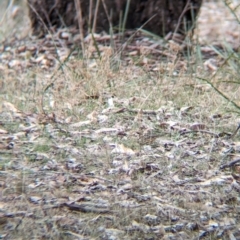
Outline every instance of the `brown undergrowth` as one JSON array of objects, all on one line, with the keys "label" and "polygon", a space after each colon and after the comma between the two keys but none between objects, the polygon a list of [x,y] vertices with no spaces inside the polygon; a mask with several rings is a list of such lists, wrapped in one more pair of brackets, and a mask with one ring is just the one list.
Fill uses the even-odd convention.
[{"label": "brown undergrowth", "polygon": [[[223,57],[233,54],[227,49],[197,45],[193,45],[190,55],[187,47],[173,42],[166,43],[138,34],[122,48],[122,42],[114,35],[115,49],[109,43],[111,36],[96,36],[100,53],[91,41],[86,40],[86,55],[82,56],[72,37],[76,35],[70,31],[61,30],[57,35],[41,40],[27,39],[15,41],[5,40],[2,45],[2,52],[0,74],[0,141],[0,234],[3,239],[180,239],[240,239],[239,212],[240,171],[239,166],[239,135],[234,133],[238,126],[238,108],[230,102],[239,103],[239,78],[237,67],[237,57],[229,59]],[[226,95],[228,100],[216,91],[213,86]],[[132,32],[126,38],[132,37]]]}]

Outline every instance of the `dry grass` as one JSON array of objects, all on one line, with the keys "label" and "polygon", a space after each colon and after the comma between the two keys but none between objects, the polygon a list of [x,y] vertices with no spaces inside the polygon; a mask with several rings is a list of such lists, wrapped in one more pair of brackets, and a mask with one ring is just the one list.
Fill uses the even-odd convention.
[{"label": "dry grass", "polygon": [[[133,54],[120,61],[118,68],[112,67],[113,59],[111,47],[101,45],[102,58],[93,59],[91,53],[83,59],[79,55],[69,59],[59,68],[44,69],[36,65],[28,69],[7,68],[3,61],[0,70],[0,100],[2,104],[0,111],[0,193],[0,233],[3,239],[179,239],[235,239],[240,239],[239,222],[239,166],[219,168],[221,165],[239,157],[239,135],[232,139],[228,137],[238,126],[238,109],[200,78],[210,81],[231,100],[239,105],[239,52],[226,62],[224,58],[216,55],[212,57],[217,63],[212,67],[208,54],[215,52],[208,50],[199,54],[200,45],[195,47],[191,55],[175,57],[178,45],[171,43],[164,47],[168,54],[163,61],[152,62],[149,53]],[[11,21],[14,27],[17,22],[6,14],[1,26],[2,39],[8,34],[6,25]],[[204,28],[210,29],[213,37],[215,28],[208,22]],[[231,48],[222,51],[227,56],[231,56]],[[210,16],[205,8],[203,23]]]}]

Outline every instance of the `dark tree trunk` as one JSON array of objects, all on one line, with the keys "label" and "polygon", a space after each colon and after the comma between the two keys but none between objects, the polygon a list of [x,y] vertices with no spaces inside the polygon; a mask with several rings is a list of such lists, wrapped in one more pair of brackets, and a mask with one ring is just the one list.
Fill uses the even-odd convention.
[{"label": "dark tree trunk", "polygon": [[[130,3],[125,29],[135,29],[142,26],[145,29],[160,36],[164,36],[171,32],[176,32],[185,35],[187,30],[193,27],[194,23],[202,2],[202,0],[131,0]],[[62,27],[78,27],[77,10],[76,12],[75,0],[28,0],[29,10],[29,14],[33,30],[33,34],[40,36],[44,36],[49,29],[54,29]],[[115,30],[121,25],[128,0],[99,0],[99,5],[97,13],[96,32],[104,31],[109,32],[110,26],[110,21]],[[82,23],[84,31],[84,35],[88,34],[89,29],[91,29],[93,25],[94,15],[98,0],[92,0],[92,15],[91,19],[89,18],[90,6],[91,0],[77,0],[80,1],[83,19]],[[103,2],[107,8],[106,12]]]}]

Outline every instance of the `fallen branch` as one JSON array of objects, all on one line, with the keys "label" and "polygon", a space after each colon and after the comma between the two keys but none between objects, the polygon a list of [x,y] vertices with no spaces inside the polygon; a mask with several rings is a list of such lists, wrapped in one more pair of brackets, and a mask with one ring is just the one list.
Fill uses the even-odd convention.
[{"label": "fallen branch", "polygon": [[240,162],[240,158],[239,158],[237,159],[236,159],[228,163],[221,166],[220,167],[221,170],[226,168],[234,166],[236,163]]},{"label": "fallen branch", "polygon": [[209,134],[217,138],[219,138],[219,134],[214,133],[209,131],[203,130],[192,130],[188,131],[184,131],[179,134],[182,135],[193,133],[196,133],[197,132]]}]

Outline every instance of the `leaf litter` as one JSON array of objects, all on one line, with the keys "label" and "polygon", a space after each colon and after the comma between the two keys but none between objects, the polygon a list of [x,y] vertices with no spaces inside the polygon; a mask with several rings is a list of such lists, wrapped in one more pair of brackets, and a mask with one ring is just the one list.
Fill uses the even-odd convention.
[{"label": "leaf litter", "polygon": [[[116,74],[116,69],[112,67],[112,48],[103,45],[111,39],[108,35],[95,35],[104,60],[100,61],[90,57],[86,62],[77,61],[78,52],[72,49],[75,33],[68,29],[56,34],[56,40],[52,36],[39,41],[32,39],[18,40],[15,46],[16,39],[5,42],[1,62],[0,71],[8,76],[10,90],[20,88],[34,95],[28,97],[22,96],[16,91],[16,98],[5,100],[1,103],[0,120],[0,211],[0,234],[3,239],[14,239],[22,235],[27,239],[38,238],[69,239],[240,239],[239,211],[240,174],[238,134],[233,133],[237,125],[233,114],[226,114],[218,109],[210,114],[203,110],[204,106],[186,99],[178,104],[182,90],[194,97],[202,94],[204,98],[199,100],[201,104],[206,98],[213,95],[208,85],[189,81],[181,86],[181,74],[186,79],[187,64],[181,59],[176,58],[176,48],[185,48],[172,42],[168,47],[136,34],[135,42],[125,46],[124,59],[118,69],[121,74]],[[57,59],[63,61],[70,56],[71,61],[67,62],[62,76],[58,75],[55,82],[46,72],[38,77],[38,83],[34,83],[35,73],[34,67],[40,67],[41,71],[56,70]],[[199,73],[211,73],[219,67],[217,62],[205,56],[206,60],[204,64],[206,69],[202,69]],[[214,57],[213,51],[203,46],[202,51]],[[18,76],[17,82],[11,78],[15,72],[24,74]],[[89,56],[96,56],[94,48],[89,50]],[[194,86],[194,94],[185,88]],[[157,100],[157,91],[163,95]],[[113,37],[118,45],[118,35]],[[177,80],[173,77],[179,72]],[[134,62],[136,56],[141,58]]]},{"label": "leaf litter", "polygon": [[[46,124],[39,121],[40,116],[36,114],[31,115],[31,129],[27,127],[29,120],[25,117],[30,115],[21,113],[13,104],[4,102],[1,117],[8,113],[9,118],[19,123],[19,128],[10,132],[4,129],[5,125],[2,120],[1,144],[6,147],[1,148],[1,215],[3,231],[7,237],[13,238],[15,232],[22,232],[36,223],[38,228],[44,228],[43,232],[35,233],[40,237],[45,233],[55,238],[63,234],[73,239],[75,235],[84,236],[87,240],[91,236],[99,236],[109,239],[120,239],[124,236],[133,240],[139,235],[156,239],[166,236],[170,239],[185,239],[202,238],[206,236],[227,237],[231,234],[237,239],[239,235],[237,220],[239,216],[239,202],[240,176],[238,171],[227,171],[239,163],[239,159],[229,162],[225,159],[233,158],[228,151],[220,160],[219,152],[226,143],[235,150],[234,141],[214,135],[209,135],[197,130],[206,127],[206,124],[193,123],[185,124],[182,116],[175,114],[175,121],[167,123],[159,121],[157,111],[152,115],[153,110],[142,110],[141,120],[137,120],[138,127],[142,132],[137,131],[126,109],[119,114],[113,111],[108,112],[106,121],[92,121],[88,124],[61,124],[53,121]],[[183,128],[192,132],[191,138],[182,134]],[[194,111],[194,107],[185,107],[189,112],[187,118]],[[58,233],[54,232],[53,228],[48,229],[48,223],[58,229]],[[112,117],[115,122],[112,128],[108,125]],[[102,110],[95,111],[94,116],[102,115]],[[136,116],[141,110],[132,111]],[[151,125],[148,119],[151,115]],[[130,146],[126,143],[136,143]],[[208,128],[212,129],[208,122]]]}]

